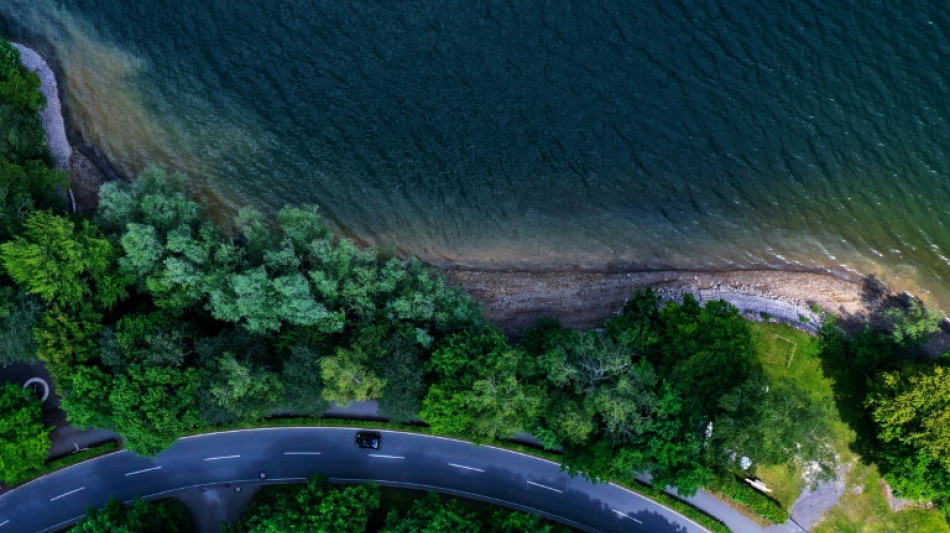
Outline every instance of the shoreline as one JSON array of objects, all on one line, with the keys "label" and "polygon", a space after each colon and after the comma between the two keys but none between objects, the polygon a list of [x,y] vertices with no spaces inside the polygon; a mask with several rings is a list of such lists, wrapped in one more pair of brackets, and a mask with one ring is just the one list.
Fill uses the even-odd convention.
[{"label": "shoreline", "polygon": [[47,142],[51,156],[57,167],[69,172],[71,179],[71,185],[64,194],[73,212],[92,213],[98,202],[98,191],[102,184],[118,177],[102,158],[95,147],[91,147],[78,143],[74,144],[70,140],[64,102],[61,97],[57,74],[50,63],[39,52],[21,43],[10,42],[21,53],[21,63],[30,70],[37,73],[41,81],[40,91],[46,99],[47,105],[40,115],[48,136]]},{"label": "shoreline", "polygon": [[557,318],[565,327],[578,328],[598,327],[608,318],[618,313],[636,289],[655,288],[663,301],[678,300],[690,292],[701,302],[722,299],[736,306],[747,319],[758,321],[767,320],[784,323],[810,333],[816,333],[823,320],[822,311],[836,314],[845,319],[869,320],[874,316],[886,299],[894,296],[884,284],[872,277],[846,277],[826,272],[766,269],[711,271],[689,270],[642,270],[622,272],[493,270],[465,269],[443,266],[442,270],[452,283],[464,289],[482,304],[485,316],[511,335],[517,335],[542,317]]},{"label": "shoreline", "polygon": [[56,76],[47,62],[38,52],[22,44],[14,42],[10,43],[21,53],[21,62],[27,69],[36,73],[41,81],[40,91],[46,100],[46,105],[41,114],[42,121],[47,132],[47,143],[53,160],[60,169],[68,168],[73,151],[66,134],[64,115],[58,89]]},{"label": "shoreline", "polygon": [[[786,270],[770,268],[714,271],[694,270],[636,270],[603,272],[584,270],[475,269],[456,264],[433,265],[445,274],[449,282],[464,289],[482,304],[486,318],[511,335],[517,335],[541,317],[555,317],[568,327],[596,327],[619,311],[635,290],[653,286],[663,300],[679,299],[691,292],[702,302],[721,298],[736,306],[749,319],[779,321],[811,333],[816,332],[823,318],[814,305],[847,318],[869,318],[874,315],[884,297],[890,295],[885,286],[874,278],[817,271]],[[111,175],[95,161],[95,147],[72,146],[67,135],[65,116],[55,72],[39,53],[23,44],[12,43],[20,51],[23,64],[41,77],[41,90],[48,103],[42,115],[51,153],[58,167],[70,170],[72,181],[70,191],[74,210],[89,212],[95,209],[99,188]],[[877,293],[877,297],[868,297],[871,284]]]}]

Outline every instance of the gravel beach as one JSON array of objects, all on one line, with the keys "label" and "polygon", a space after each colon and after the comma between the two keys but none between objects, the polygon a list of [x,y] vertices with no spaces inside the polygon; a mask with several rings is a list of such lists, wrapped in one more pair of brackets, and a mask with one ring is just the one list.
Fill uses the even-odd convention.
[{"label": "gravel beach", "polygon": [[679,299],[686,293],[693,293],[701,302],[720,299],[730,302],[752,320],[774,319],[810,332],[817,331],[821,318],[818,308],[846,317],[871,316],[876,303],[868,298],[868,279],[841,277],[827,273],[774,270],[593,272],[560,271],[552,272],[465,270],[445,269],[447,276],[455,284],[465,289],[483,304],[486,316],[508,332],[516,334],[530,326],[540,317],[556,317],[564,326],[579,328],[596,326],[620,310],[625,302],[636,289],[654,287],[664,299]]},{"label": "gravel beach", "polygon": [[30,48],[18,43],[13,43],[14,47],[20,51],[22,64],[30,70],[37,73],[41,81],[41,91],[48,103],[42,114],[42,119],[48,135],[48,143],[52,157],[58,167],[64,169],[68,167],[72,153],[72,149],[66,135],[63,115],[56,78],[52,70],[40,54]]}]

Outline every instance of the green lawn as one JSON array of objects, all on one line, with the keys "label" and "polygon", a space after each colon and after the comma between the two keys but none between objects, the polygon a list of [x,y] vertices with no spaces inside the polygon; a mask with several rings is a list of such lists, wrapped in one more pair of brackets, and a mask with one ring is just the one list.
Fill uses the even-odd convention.
[{"label": "green lawn", "polygon": [[[849,473],[846,492],[837,505],[826,514],[824,520],[811,531],[814,533],[950,533],[950,529],[941,512],[924,510],[891,511],[884,494],[880,476],[876,468],[857,462]],[[768,323],[753,323],[752,327],[757,342],[760,361],[765,372],[772,378],[789,378],[811,393],[814,401],[833,401],[832,380],[824,374],[818,359],[818,339],[786,325]],[[757,468],[757,474],[773,491],[770,495],[789,510],[805,486],[799,469],[781,465],[767,465]],[[833,422],[835,447],[842,463],[853,461],[857,457],[849,448],[855,437],[854,432],[837,416]]]},{"label": "green lawn", "polygon": [[[809,392],[813,400],[819,402],[833,402],[832,380],[823,373],[818,355],[818,339],[787,325],[772,323],[751,323],[760,362],[765,372],[773,379],[791,379],[801,388]],[[788,510],[804,488],[804,482],[799,468],[782,464],[760,466],[755,473],[774,491],[770,494]],[[842,462],[850,461],[853,455],[848,448],[855,435],[844,422],[836,417],[831,423],[835,430],[833,437],[835,448]]]},{"label": "green lawn", "polygon": [[950,529],[941,512],[933,510],[907,510],[895,513],[889,508],[876,467],[858,463],[852,469],[848,477],[847,490],[837,505],[826,514],[823,521],[813,528],[812,533],[950,533]]}]

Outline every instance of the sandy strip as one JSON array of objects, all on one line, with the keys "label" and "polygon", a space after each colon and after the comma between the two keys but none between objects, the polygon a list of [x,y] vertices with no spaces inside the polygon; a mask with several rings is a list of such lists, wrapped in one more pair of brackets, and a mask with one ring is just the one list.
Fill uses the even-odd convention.
[{"label": "sandy strip", "polygon": [[666,299],[679,299],[688,291],[703,301],[722,299],[732,303],[751,319],[762,320],[764,315],[814,333],[821,318],[812,308],[816,304],[824,310],[848,317],[868,316],[876,303],[868,297],[868,286],[865,280],[840,277],[825,273],[770,270],[716,271],[648,271],[611,273],[589,272],[553,272],[454,270],[445,271],[450,280],[468,291],[483,304],[486,317],[510,333],[522,331],[543,316],[557,317],[566,327],[594,327],[619,311],[635,289],[653,287]]},{"label": "sandy strip", "polygon": [[41,116],[48,135],[48,145],[54,161],[58,167],[63,169],[67,168],[72,152],[71,146],[67,139],[56,77],[46,61],[35,51],[21,44],[13,43],[14,47],[20,51],[22,64],[39,75],[41,82],[41,91],[47,100],[47,105]]}]

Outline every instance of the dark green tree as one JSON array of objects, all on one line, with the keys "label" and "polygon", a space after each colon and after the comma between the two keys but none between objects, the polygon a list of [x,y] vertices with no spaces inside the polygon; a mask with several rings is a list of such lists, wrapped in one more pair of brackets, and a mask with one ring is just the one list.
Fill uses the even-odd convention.
[{"label": "dark green tree", "polygon": [[90,508],[85,518],[70,529],[68,533],[189,533],[193,531],[193,526],[188,512],[184,505],[174,500],[161,500],[153,503],[137,498],[128,507],[114,497],[100,510]]},{"label": "dark green tree", "polygon": [[380,494],[378,488],[373,484],[337,487],[329,485],[325,478],[313,478],[304,486],[287,486],[270,489],[269,494],[258,496],[245,511],[240,522],[228,528],[229,533],[365,533],[370,516],[380,505]]},{"label": "dark green tree", "polygon": [[486,530],[476,514],[470,510],[458,500],[444,500],[433,492],[429,492],[426,498],[417,500],[406,513],[390,512],[386,520],[386,524],[380,533],[480,533]]},{"label": "dark green tree", "polygon": [[499,332],[487,325],[470,332],[464,332],[448,337],[433,354],[427,366],[428,371],[436,377],[424,400],[420,416],[435,429],[451,434],[469,435],[478,439],[508,438],[533,427],[544,403],[545,391],[541,385],[531,383],[529,378],[538,372],[533,360],[523,351],[511,346]]}]

